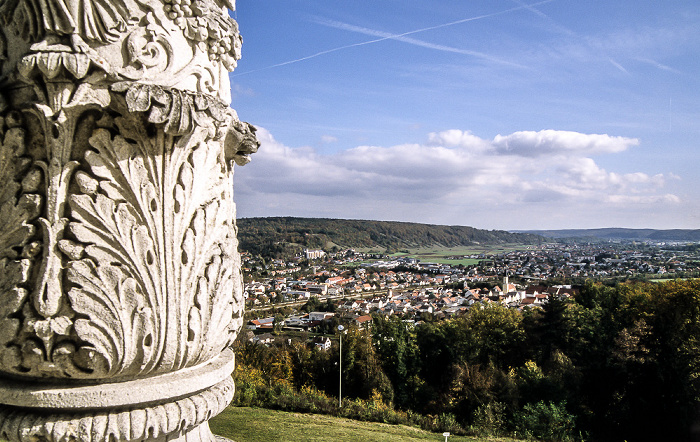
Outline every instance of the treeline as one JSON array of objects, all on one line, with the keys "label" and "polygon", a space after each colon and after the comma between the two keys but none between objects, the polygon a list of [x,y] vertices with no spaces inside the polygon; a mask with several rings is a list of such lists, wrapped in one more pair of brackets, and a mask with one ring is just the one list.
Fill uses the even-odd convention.
[{"label": "treeline", "polygon": [[596,229],[574,229],[552,230],[535,230],[526,232],[539,235],[549,238],[573,238],[581,241],[595,239],[602,240],[619,239],[631,241],[643,241],[647,240],[656,241],[688,241],[695,242],[700,241],[700,229],[669,229],[665,230],[651,229],[604,228]]},{"label": "treeline", "polygon": [[274,256],[295,248],[330,248],[334,246],[344,248],[365,248],[398,249],[408,247],[431,246],[462,246],[476,244],[493,244],[510,243],[533,244],[540,243],[544,239],[536,235],[493,230],[484,230],[463,226],[446,226],[401,222],[308,218],[281,217],[269,218],[242,218],[238,220],[240,249],[251,253],[266,256]]},{"label": "treeline", "polygon": [[[550,298],[542,307],[521,312],[496,304],[472,307],[462,318],[426,323],[413,327],[396,317],[374,317],[372,331],[352,330],[342,337],[343,397],[352,398],[352,408],[365,418],[397,423],[416,423],[435,430],[489,435],[511,435],[551,440],[651,441],[666,440],[693,441],[692,428],[697,427],[700,398],[700,281],[676,281],[661,284],[633,283],[610,286],[588,283],[574,300]],[[314,350],[297,341],[277,348],[241,343],[237,344],[238,403],[319,412],[342,413],[330,398],[338,395],[338,342],[327,352]]]}]

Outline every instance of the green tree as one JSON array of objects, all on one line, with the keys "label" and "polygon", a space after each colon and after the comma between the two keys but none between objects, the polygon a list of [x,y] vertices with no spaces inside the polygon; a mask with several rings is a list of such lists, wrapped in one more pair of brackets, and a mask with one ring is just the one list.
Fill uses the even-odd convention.
[{"label": "green tree", "polygon": [[304,312],[308,312],[321,311],[322,302],[320,300],[317,296],[311,296],[307,302],[299,309]]},{"label": "green tree", "polygon": [[472,307],[464,317],[455,321],[456,326],[462,326],[466,328],[467,354],[461,355],[460,359],[473,363],[487,365],[492,363],[499,367],[505,368],[519,365],[524,359],[523,351],[526,337],[521,314],[517,310],[508,308],[499,303],[489,303],[489,304]]},{"label": "green tree", "polygon": [[284,324],[285,318],[281,313],[277,313],[274,317],[273,328],[275,332],[281,332],[282,329]]},{"label": "green tree", "polygon": [[393,390],[390,382],[383,370],[372,342],[372,336],[368,331],[350,327],[343,336],[342,360],[343,390],[343,396],[346,396],[368,400],[372,398],[375,392],[378,392],[386,403],[391,403],[393,399]]},{"label": "green tree", "polygon": [[550,295],[547,299],[543,306],[543,314],[541,318],[540,331],[540,344],[543,355],[543,359],[548,359],[554,351],[559,350],[566,351],[568,346],[570,332],[573,327],[570,317],[566,314],[568,303],[559,297]]},{"label": "green tree", "polygon": [[415,334],[411,326],[394,316],[389,317],[373,316],[373,335],[374,345],[384,371],[393,386],[396,404],[402,408],[414,403],[417,398],[418,391],[422,383],[418,377],[418,349]]}]

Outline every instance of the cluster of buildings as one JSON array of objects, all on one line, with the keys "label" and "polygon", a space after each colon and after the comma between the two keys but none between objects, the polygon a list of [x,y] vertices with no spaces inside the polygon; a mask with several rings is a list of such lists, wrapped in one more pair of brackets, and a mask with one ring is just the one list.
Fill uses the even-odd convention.
[{"label": "cluster of buildings", "polygon": [[[697,252],[682,252],[649,246],[643,250],[626,250],[618,245],[590,245],[580,246],[547,245],[540,247],[493,255],[454,256],[454,260],[470,258],[479,262],[470,266],[420,262],[412,258],[390,258],[378,255],[369,255],[348,250],[333,254],[305,251],[303,255],[289,261],[275,260],[264,262],[244,254],[243,263],[248,279],[244,287],[249,311],[271,306],[302,305],[313,297],[333,307],[333,312],[296,313],[282,319],[278,325],[272,317],[249,321],[247,329],[258,331],[250,338],[262,344],[273,339],[272,329],[311,330],[330,320],[354,324],[361,328],[370,323],[372,314],[398,315],[408,321],[419,321],[427,315],[440,319],[462,314],[477,303],[497,302],[512,308],[522,309],[543,304],[549,296],[565,298],[577,295],[577,289],[569,285],[542,285],[543,280],[558,278],[601,278],[613,276],[630,276],[638,274],[671,275],[681,272],[700,274],[700,257]],[[322,349],[328,344],[321,340],[312,343]],[[253,280],[250,275],[261,276]]]},{"label": "cluster of buildings", "polygon": [[700,257],[697,252],[648,245],[641,247],[628,248],[623,244],[612,244],[604,245],[572,245],[550,244],[537,249],[510,252],[510,253],[489,257],[487,266],[482,268],[483,273],[506,273],[527,278],[547,279],[554,278],[583,278],[600,279],[610,277],[627,277],[635,275],[662,275],[671,276],[675,274],[700,271],[698,263]]},{"label": "cluster of buildings", "polygon": [[[369,314],[378,314],[386,316],[397,315],[418,320],[424,315],[428,314],[438,319],[451,317],[466,312],[473,304],[480,303],[498,302],[510,307],[520,309],[543,304],[550,295],[565,298],[576,295],[577,289],[567,285],[552,286],[532,285],[523,288],[509,282],[508,277],[504,277],[503,287],[497,285],[491,288],[486,287],[470,289],[466,285],[462,288],[449,288],[438,286],[415,287],[405,290],[388,289],[384,291],[374,292],[366,297],[336,299],[333,303],[336,312],[312,312],[305,314],[293,314],[286,318],[282,327],[304,330],[308,330],[337,315],[347,321],[355,323],[361,329],[370,318]],[[272,318],[251,320],[248,325],[251,330],[273,329]]]},{"label": "cluster of buildings", "polygon": [[[245,294],[250,308],[273,304],[305,301],[312,296],[338,298],[383,293],[395,296],[424,289],[431,293],[477,286],[490,282],[494,291],[504,274],[523,282],[525,286],[547,280],[598,279],[613,277],[631,277],[635,275],[654,275],[663,277],[700,275],[700,258],[698,251],[667,250],[661,247],[651,247],[628,249],[619,244],[599,245],[571,245],[549,244],[536,248],[531,248],[493,255],[482,254],[452,257],[456,259],[471,258],[476,264],[468,266],[421,262],[412,258],[389,258],[385,256],[364,254],[349,250],[332,254],[321,251],[305,251],[303,255],[289,261],[279,260],[264,262],[244,254],[243,263],[246,275]],[[507,303],[512,304],[518,296],[507,295]],[[513,291],[503,286],[503,291],[507,294]],[[517,302],[528,301],[523,298]]]},{"label": "cluster of buildings", "polygon": [[[246,327],[251,332],[248,338],[251,342],[264,345],[273,344],[277,339],[271,332],[275,329],[280,330],[315,331],[325,322],[334,321],[338,323],[353,324],[360,329],[368,328],[373,318],[369,314],[376,314],[388,316],[399,315],[406,321],[417,324],[427,314],[439,319],[452,317],[464,313],[475,304],[480,303],[499,302],[514,308],[524,308],[541,305],[551,296],[565,298],[576,295],[577,289],[567,286],[551,286],[531,285],[524,289],[518,289],[515,284],[510,284],[506,276],[503,283],[503,288],[496,286],[491,289],[445,289],[437,287],[430,287],[395,293],[389,289],[385,295],[367,298],[338,300],[334,305],[335,312],[320,312],[298,313],[276,319],[282,322],[275,325],[275,316],[250,320]],[[330,349],[331,343],[329,337],[317,336],[309,339],[307,344],[323,351]]]}]

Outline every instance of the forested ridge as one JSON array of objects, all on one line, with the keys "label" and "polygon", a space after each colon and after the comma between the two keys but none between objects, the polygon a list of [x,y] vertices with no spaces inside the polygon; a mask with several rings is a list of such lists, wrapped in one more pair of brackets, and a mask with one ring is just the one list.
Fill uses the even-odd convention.
[{"label": "forested ridge", "polygon": [[267,218],[242,218],[237,221],[239,229],[238,236],[241,249],[256,254],[268,254],[264,252],[282,252],[286,247],[293,246],[312,248],[336,247],[398,249],[404,247],[439,246],[451,247],[478,244],[495,244],[510,243],[535,244],[544,240],[541,236],[524,233],[514,233],[497,230],[484,230],[466,226],[453,226],[435,225],[401,222],[310,218],[282,217],[271,217]]},{"label": "forested ridge", "polygon": [[690,241],[695,242],[700,241],[700,229],[668,229],[664,230],[654,229],[605,228],[600,228],[596,229],[574,229],[552,230],[533,230],[523,231],[523,233],[530,233],[543,236],[549,238],[570,238],[589,239],[594,238],[606,240],[608,239],[617,240],[640,241]]},{"label": "forested ridge", "polygon": [[411,326],[397,317],[374,316],[371,331],[352,329],[343,338],[343,397],[350,399],[341,410],[331,397],[338,394],[338,341],[328,352],[318,351],[297,340],[272,348],[241,341],[237,343],[237,403],[290,410],[320,412],[394,423],[416,423],[435,431],[527,437],[555,441],[692,441],[700,419],[700,280],[678,280],[665,283],[626,283],[613,286],[588,283],[574,299],[549,298],[543,306],[521,311],[495,303],[474,305],[461,317]]}]

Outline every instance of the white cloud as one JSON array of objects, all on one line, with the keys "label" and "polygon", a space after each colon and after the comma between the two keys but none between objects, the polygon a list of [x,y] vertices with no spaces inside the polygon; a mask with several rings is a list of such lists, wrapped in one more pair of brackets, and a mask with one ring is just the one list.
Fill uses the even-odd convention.
[{"label": "white cloud", "polygon": [[648,195],[644,196],[624,195],[610,195],[606,197],[608,202],[618,204],[630,203],[637,204],[639,203],[644,204],[659,204],[670,203],[677,204],[681,202],[680,198],[675,195],[669,194],[663,195]]},{"label": "white cloud", "polygon": [[[663,189],[668,176],[641,172],[623,173],[603,169],[589,155],[615,154],[639,143],[637,139],[562,131],[518,132],[489,140],[478,137],[467,131],[453,130],[429,134],[424,142],[390,146],[360,146],[331,155],[323,154],[309,147],[292,148],[279,143],[266,129],[260,128],[257,133],[262,145],[250,164],[236,170],[236,196],[241,216],[269,216],[278,215],[378,219],[469,225],[485,228],[519,228],[583,226],[587,223],[597,227],[624,224],[616,219],[636,212],[636,222],[643,218],[638,214],[651,208],[679,206],[680,198]],[[555,214],[563,210],[570,214],[569,225],[552,226],[550,222],[562,222]]]},{"label": "white cloud", "polygon": [[614,153],[623,151],[632,146],[638,145],[639,141],[633,138],[595,134],[585,134],[569,131],[543,130],[538,132],[530,131],[521,131],[505,136],[497,135],[492,142],[499,152],[532,157],[544,155],[560,154],[581,155],[592,155],[604,153]]},{"label": "white cloud", "polygon": [[430,133],[428,136],[428,144],[434,146],[457,147],[461,147],[469,150],[478,151],[483,151],[487,150],[492,146],[489,142],[474,135],[471,132],[454,129],[436,133]]}]

